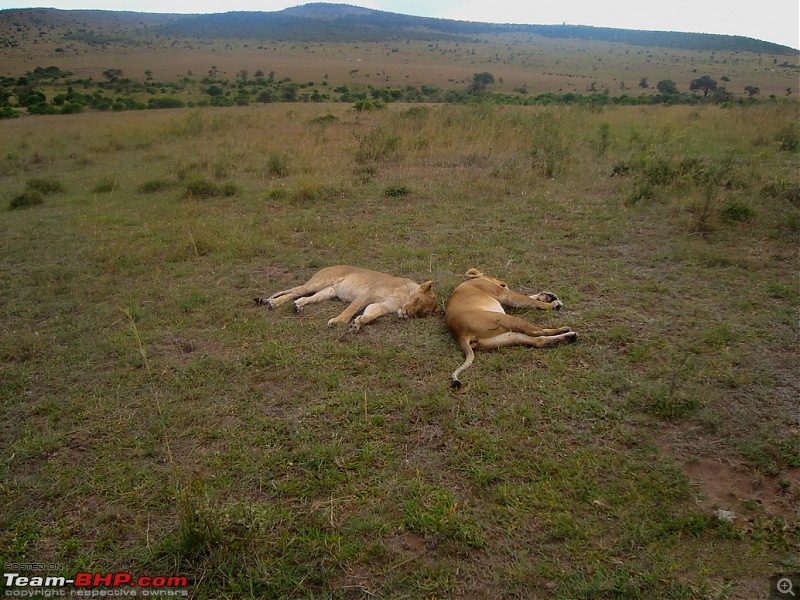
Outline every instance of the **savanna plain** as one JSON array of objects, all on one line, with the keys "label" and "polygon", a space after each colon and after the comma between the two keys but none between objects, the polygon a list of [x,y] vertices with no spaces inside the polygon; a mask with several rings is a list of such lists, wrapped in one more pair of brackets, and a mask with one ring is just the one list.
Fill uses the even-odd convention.
[{"label": "savanna plain", "polygon": [[[554,107],[393,105],[360,113],[345,104],[290,104],[25,117],[0,123],[0,398],[0,560],[62,564],[62,575],[85,571],[187,576],[191,598],[767,598],[770,574],[799,570],[800,416],[798,369],[798,251],[800,204],[798,104],[781,99],[738,106]],[[538,325],[569,326],[580,334],[576,344],[544,350],[513,348],[479,354],[460,391],[451,390],[449,375],[463,359],[439,316],[403,321],[387,316],[354,333],[324,324],[344,307],[336,301],[309,306],[301,314],[255,306],[254,297],[300,284],[322,266],[346,263],[433,282],[442,304],[471,266],[503,279],[520,292],[556,292],[566,305],[560,312],[519,311]]]}]

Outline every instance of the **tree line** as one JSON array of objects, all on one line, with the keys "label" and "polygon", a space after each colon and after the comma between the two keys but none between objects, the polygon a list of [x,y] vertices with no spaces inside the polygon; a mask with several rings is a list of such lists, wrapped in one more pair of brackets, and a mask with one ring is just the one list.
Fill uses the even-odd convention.
[{"label": "tree line", "polygon": [[[229,106],[279,102],[352,102],[358,110],[379,108],[392,102],[465,103],[485,102],[528,105],[567,104],[605,105],[610,104],[680,104],[753,102],[760,93],[758,86],[744,86],[745,97],[731,92],[708,75],[692,80],[687,91],[680,91],[676,83],[668,79],[659,81],[655,87],[658,94],[622,95],[612,96],[608,90],[598,91],[592,88],[588,94],[550,92],[531,96],[523,87],[510,94],[492,91],[495,80],[493,74],[486,72],[475,73],[464,90],[443,89],[430,85],[395,87],[358,86],[346,85],[331,86],[326,76],[322,82],[297,82],[287,77],[278,79],[273,72],[239,70],[233,80],[222,78],[214,65],[201,80],[187,76],[176,82],[165,83],[154,81],[151,71],[145,71],[146,79],[141,81],[126,77],[121,69],[107,69],[102,74],[103,80],[72,79],[72,73],[52,66],[44,68],[39,67],[19,78],[0,77],[0,118],[19,117],[23,110],[31,114],[73,114],[89,109],[104,111],[118,111],[211,106]],[[641,78],[639,88],[650,88],[648,78]],[[792,94],[792,89],[786,89],[787,96]]]}]

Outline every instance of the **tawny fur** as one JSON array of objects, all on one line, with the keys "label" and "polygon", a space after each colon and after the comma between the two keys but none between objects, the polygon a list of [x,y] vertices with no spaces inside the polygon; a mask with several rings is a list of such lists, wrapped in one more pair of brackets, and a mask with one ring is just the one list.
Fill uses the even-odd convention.
[{"label": "tawny fur", "polygon": [[386,314],[394,313],[400,318],[422,317],[441,311],[431,287],[433,281],[427,281],[420,285],[409,279],[357,267],[339,265],[322,269],[303,285],[277,292],[271,296],[255,298],[256,304],[275,308],[293,299],[295,312],[299,312],[308,304],[336,298],[350,303],[342,313],[327,322],[329,327],[350,322],[351,330],[358,330],[362,326]]},{"label": "tawny fur", "polygon": [[445,316],[447,327],[465,356],[465,361],[451,375],[452,387],[460,387],[459,374],[471,366],[474,360],[474,350],[493,349],[513,345],[526,345],[541,348],[563,343],[573,342],[578,336],[569,327],[551,328],[540,328],[522,318],[506,314],[503,307],[549,309],[558,310],[564,305],[557,296],[546,291],[530,296],[510,290],[505,282],[482,274],[479,270],[472,268],[466,274],[467,280],[456,288],[448,301]]}]

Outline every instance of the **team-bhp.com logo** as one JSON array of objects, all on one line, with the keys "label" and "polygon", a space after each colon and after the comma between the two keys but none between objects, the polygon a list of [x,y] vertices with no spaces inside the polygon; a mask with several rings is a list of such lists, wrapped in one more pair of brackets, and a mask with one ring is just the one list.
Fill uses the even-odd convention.
[{"label": "team-bhp.com logo", "polygon": [[72,579],[61,576],[29,576],[14,572],[3,574],[4,596],[29,598],[36,597],[59,597],[63,596],[92,597],[188,597],[187,578],[178,576],[164,577],[152,577],[144,576],[135,578],[128,572],[104,573],[79,572]]}]

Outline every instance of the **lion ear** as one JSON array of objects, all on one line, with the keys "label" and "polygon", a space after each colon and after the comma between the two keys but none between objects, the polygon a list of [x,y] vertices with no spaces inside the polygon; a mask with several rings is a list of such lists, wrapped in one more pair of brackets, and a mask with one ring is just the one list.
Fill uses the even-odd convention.
[{"label": "lion ear", "polygon": [[418,291],[425,292],[429,291],[433,285],[433,281],[429,280],[420,285],[420,287]]},{"label": "lion ear", "polygon": [[482,277],[483,275],[484,274],[477,269],[475,268],[470,268],[465,274],[465,275],[468,279],[472,279]]}]

